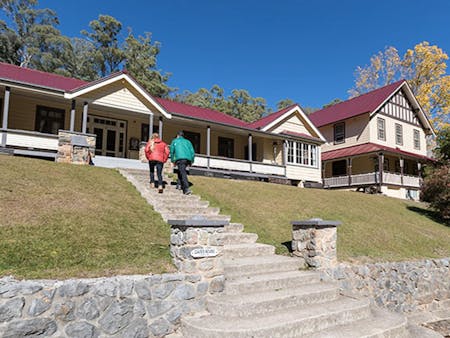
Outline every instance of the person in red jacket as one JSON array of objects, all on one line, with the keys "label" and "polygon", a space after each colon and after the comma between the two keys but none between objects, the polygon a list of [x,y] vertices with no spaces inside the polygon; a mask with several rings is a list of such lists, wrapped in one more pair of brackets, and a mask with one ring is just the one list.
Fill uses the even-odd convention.
[{"label": "person in red jacket", "polygon": [[[161,140],[158,133],[153,133],[151,139],[147,143],[145,148],[145,152],[146,156],[149,161],[150,179],[150,185],[154,184],[154,185],[158,190],[159,193],[163,193],[163,186],[162,171],[164,163],[166,162],[169,156],[170,152],[169,148],[166,143]],[[158,181],[159,182],[155,183],[154,170],[156,167]]]}]

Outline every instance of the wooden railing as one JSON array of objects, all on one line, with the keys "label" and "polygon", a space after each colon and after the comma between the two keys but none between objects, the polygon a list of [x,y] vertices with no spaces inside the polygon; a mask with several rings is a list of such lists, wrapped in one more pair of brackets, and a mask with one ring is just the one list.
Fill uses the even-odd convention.
[{"label": "wooden railing", "polygon": [[236,171],[281,176],[285,176],[285,166],[274,164],[252,161],[243,160],[230,158],[218,157],[202,155],[196,155],[194,161],[193,166],[214,169]]},{"label": "wooden railing", "polygon": [[58,150],[58,135],[48,134],[41,133],[32,131],[18,130],[9,129],[5,130],[0,128],[0,135],[1,133],[0,141],[4,132],[6,135],[6,145],[12,147],[31,148],[47,150]]},{"label": "wooden railing", "polygon": [[[355,175],[351,175],[350,180],[348,175],[328,178],[324,178],[324,187],[334,187],[355,186],[362,185],[379,184],[379,173],[373,172],[369,173]],[[403,185],[402,183],[402,179],[400,174],[387,172],[383,172],[383,183],[395,185],[398,185],[414,187],[420,187],[420,178],[415,176],[403,175]]]}]

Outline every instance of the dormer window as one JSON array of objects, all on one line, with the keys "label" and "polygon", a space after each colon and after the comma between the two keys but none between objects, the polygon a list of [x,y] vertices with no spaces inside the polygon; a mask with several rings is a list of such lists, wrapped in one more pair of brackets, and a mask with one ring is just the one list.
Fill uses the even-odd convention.
[{"label": "dormer window", "polygon": [[336,144],[345,142],[345,122],[341,122],[334,125],[334,143]]}]

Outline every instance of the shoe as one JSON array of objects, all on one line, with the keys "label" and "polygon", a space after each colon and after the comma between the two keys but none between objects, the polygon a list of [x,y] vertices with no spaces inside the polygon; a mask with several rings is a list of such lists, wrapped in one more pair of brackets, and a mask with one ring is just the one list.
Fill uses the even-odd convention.
[{"label": "shoe", "polygon": [[191,195],[192,193],[192,191],[190,190],[188,190],[184,192],[184,195]]},{"label": "shoe", "polygon": [[158,189],[158,193],[163,193],[163,187],[159,187]]},{"label": "shoe", "polygon": [[177,184],[176,186],[176,190],[181,190],[181,186]]}]

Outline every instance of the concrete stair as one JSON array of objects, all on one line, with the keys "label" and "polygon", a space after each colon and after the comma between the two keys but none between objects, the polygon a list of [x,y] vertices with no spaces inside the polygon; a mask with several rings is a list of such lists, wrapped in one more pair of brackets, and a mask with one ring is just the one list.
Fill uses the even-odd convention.
[{"label": "concrete stair", "polygon": [[[223,244],[223,263],[225,279],[225,288],[222,293],[209,296],[206,302],[207,312],[199,313],[181,318],[181,328],[169,338],[189,338],[304,337],[417,337],[421,335],[408,330],[407,322],[404,316],[392,313],[370,306],[369,301],[340,294],[337,284],[333,282],[322,282],[318,271],[302,270],[302,263],[300,259],[275,255],[275,248],[271,245],[256,243],[258,235],[243,232],[244,226],[239,223],[228,223],[222,233],[217,234],[217,242]],[[193,195],[186,196],[169,184],[162,195],[148,185],[148,173],[128,172],[128,179],[134,184],[155,210],[161,213],[164,219],[185,219],[200,215],[212,219],[223,219],[230,220],[230,216],[220,215],[220,209],[209,207],[209,203]]]}]

